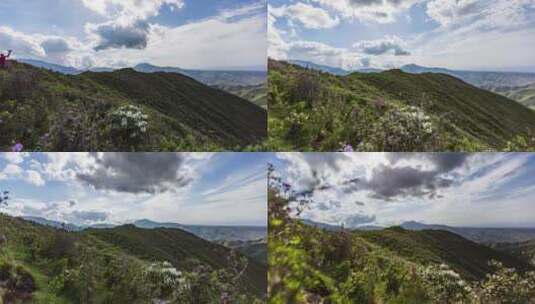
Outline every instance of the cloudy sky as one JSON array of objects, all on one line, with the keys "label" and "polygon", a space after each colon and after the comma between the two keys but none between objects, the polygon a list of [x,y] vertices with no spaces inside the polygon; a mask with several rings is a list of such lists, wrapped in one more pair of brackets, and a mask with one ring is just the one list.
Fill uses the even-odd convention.
[{"label": "cloudy sky", "polygon": [[417,153],[279,153],[272,160],[282,178],[293,187],[293,191],[302,197],[306,194],[310,202],[301,217],[315,221],[351,227],[366,225],[378,225],[385,226],[396,225],[406,221],[417,221],[429,224],[444,224],[458,226],[489,227],[535,227],[535,154],[479,153],[475,154]]},{"label": "cloudy sky", "polygon": [[266,68],[266,0],[57,0],[1,0],[0,5],[0,50],[13,49],[15,57],[38,59],[54,63],[82,68],[97,67],[124,67],[146,62],[156,65],[204,69],[253,69]]},{"label": "cloudy sky", "polygon": [[18,216],[36,216],[58,221],[81,225],[101,223],[119,224],[147,218],[154,221],[190,224],[225,225],[266,225],[267,218],[266,171],[267,155],[260,153],[103,153],[96,154],[79,153],[0,153],[0,189],[11,191],[11,197],[8,206],[0,206],[0,212]]},{"label": "cloudy sky", "polygon": [[461,69],[486,70],[507,70],[535,72],[535,0],[270,0],[268,11],[269,56],[278,59],[300,59],[322,64],[350,69],[367,67],[390,68],[412,63],[421,65]]}]

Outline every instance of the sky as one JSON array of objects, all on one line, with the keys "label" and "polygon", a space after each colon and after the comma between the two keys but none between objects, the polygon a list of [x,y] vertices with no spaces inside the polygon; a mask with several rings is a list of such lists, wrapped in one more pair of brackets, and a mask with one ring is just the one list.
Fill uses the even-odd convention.
[{"label": "sky", "polygon": [[265,69],[266,63],[267,41],[266,0],[47,0],[1,0],[0,5],[0,49],[3,53],[12,48],[15,57],[35,59],[83,69],[94,67],[104,67],[121,68],[147,62],[154,65],[198,69]]},{"label": "sky", "polygon": [[79,225],[90,225],[103,223],[122,224],[141,219],[163,222],[206,225],[244,225],[267,226],[267,190],[266,167],[268,155],[261,153],[0,153],[0,191],[9,191],[11,197],[6,205],[0,206],[0,212],[16,216],[36,216],[51,220]]},{"label": "sky", "polygon": [[291,186],[297,201],[306,195],[307,206],[300,215],[304,219],[351,228],[368,225],[388,226],[397,225],[407,221],[465,227],[535,227],[535,153],[477,153],[473,154],[451,153],[277,153],[270,161],[283,181]]},{"label": "sky", "polygon": [[296,59],[347,69],[373,68],[392,68],[409,64],[456,69],[535,72],[535,0],[270,0],[268,8],[268,30],[269,56],[279,60]]}]

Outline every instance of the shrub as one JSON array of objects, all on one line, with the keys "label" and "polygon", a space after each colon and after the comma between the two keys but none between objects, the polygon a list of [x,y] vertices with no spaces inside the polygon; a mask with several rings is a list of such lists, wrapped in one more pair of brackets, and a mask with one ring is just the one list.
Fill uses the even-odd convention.
[{"label": "shrub", "polygon": [[112,112],[109,116],[111,121],[112,135],[113,139],[119,147],[127,147],[131,149],[134,149],[146,141],[146,138],[149,126],[148,119],[148,115],[144,114],[141,108],[133,105],[126,105],[128,106],[123,106]]}]

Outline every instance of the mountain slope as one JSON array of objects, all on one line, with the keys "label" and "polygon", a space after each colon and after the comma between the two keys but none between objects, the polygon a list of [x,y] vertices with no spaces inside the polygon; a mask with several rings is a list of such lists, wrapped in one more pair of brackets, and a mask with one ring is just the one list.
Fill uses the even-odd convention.
[{"label": "mountain slope", "polygon": [[[336,151],[348,144],[355,149],[366,151],[425,151],[506,149],[509,142],[515,141],[517,136],[529,138],[529,134],[535,133],[535,112],[505,97],[477,88],[449,75],[432,73],[412,74],[394,70],[377,73],[355,73],[345,76],[340,76],[309,70],[282,62],[270,61],[270,138],[284,149],[304,150],[313,148],[324,151]],[[517,150],[527,149],[531,144]]]},{"label": "mountain slope", "polygon": [[[214,268],[219,269],[226,267],[228,263],[229,250],[222,246],[204,240],[182,230],[166,228],[146,229],[138,228],[132,225],[126,225],[108,229],[89,229],[82,232],[96,237],[108,243],[113,244],[133,255],[145,260],[161,260],[168,261],[178,268],[190,268],[191,259],[194,258],[204,264],[209,265]],[[263,294],[267,285],[266,268],[260,264],[250,260],[245,274],[248,279],[245,282],[250,289],[259,295]]]},{"label": "mountain slope", "polygon": [[501,262],[507,267],[518,269],[528,270],[532,269],[529,264],[522,260],[516,258],[511,255],[494,250],[486,246],[477,244],[451,232],[436,230],[411,231],[398,227],[394,227],[379,231],[357,232],[357,234],[366,240],[378,245],[414,262],[426,265],[431,263],[438,264],[444,263],[450,266],[464,277],[468,279],[483,279],[487,273],[491,273],[492,269],[489,265],[490,260],[495,260]]},{"label": "mountain slope", "polygon": [[[100,73],[88,72],[77,75],[65,75],[12,61],[9,69],[0,71],[0,149],[5,150],[14,142],[20,142],[28,149],[59,151],[185,150],[232,149],[238,146],[252,145],[266,137],[266,111],[250,102],[225,92],[204,85],[186,76],[168,73],[142,73],[129,69]],[[113,115],[121,115],[125,108],[129,111],[147,115],[148,128],[139,130],[135,123],[118,126]],[[126,108],[131,105],[137,108]]]},{"label": "mountain slope", "polygon": [[[0,303],[120,303],[147,303],[173,301],[183,303],[216,303],[231,284],[236,296],[245,296],[245,303],[258,303],[259,298],[265,298],[266,268],[249,259],[248,267],[238,282],[233,279],[234,264],[230,250],[176,229],[148,230],[127,226],[104,230],[89,230],[82,232],[71,232],[46,226],[0,214]],[[174,265],[166,264],[172,260]],[[181,293],[174,293],[178,288]]]},{"label": "mountain slope", "polygon": [[533,109],[535,109],[535,82],[529,85],[516,87],[498,87],[492,88],[492,91],[505,96],[511,99],[519,102],[524,105]]},{"label": "mountain slope", "polygon": [[264,108],[267,109],[267,89],[266,84],[257,84],[259,85],[243,86],[216,86],[217,88],[235,95],[250,101],[255,104]]},{"label": "mountain slope", "polygon": [[530,241],[514,243],[508,242],[510,243],[502,243],[492,244],[492,247],[498,250],[506,252],[519,258],[525,260],[529,262],[535,267],[535,239]]}]

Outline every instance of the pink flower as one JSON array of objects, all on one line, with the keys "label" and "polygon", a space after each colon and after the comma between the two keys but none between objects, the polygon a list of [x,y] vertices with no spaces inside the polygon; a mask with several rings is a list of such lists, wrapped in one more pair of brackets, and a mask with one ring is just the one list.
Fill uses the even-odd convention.
[{"label": "pink flower", "polygon": [[23,149],[23,145],[20,143],[16,143],[11,149],[12,152],[21,152]]},{"label": "pink flower", "polygon": [[353,147],[349,144],[347,144],[343,146],[342,151],[343,152],[354,152],[354,151]]}]

